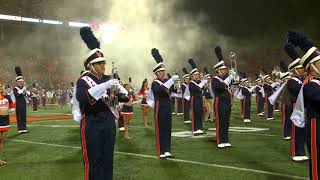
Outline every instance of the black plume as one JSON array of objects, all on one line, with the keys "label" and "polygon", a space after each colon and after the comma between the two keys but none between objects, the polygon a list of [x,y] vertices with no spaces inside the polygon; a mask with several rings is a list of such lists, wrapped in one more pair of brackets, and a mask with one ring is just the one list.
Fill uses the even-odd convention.
[{"label": "black plume", "polygon": [[81,70],[80,73],[81,76],[84,72],[84,70]]},{"label": "black plume", "polygon": [[182,69],[185,74],[188,74],[188,72],[186,68],[184,68]]},{"label": "black plume", "polygon": [[167,72],[167,76],[170,80],[171,76],[169,73],[168,74]]},{"label": "black plume", "polygon": [[72,81],[71,84],[72,88],[74,85],[74,83]]},{"label": "black plume", "polygon": [[314,43],[314,42],[301,32],[294,30],[289,30],[288,33],[288,42],[293,44],[294,46],[298,46],[305,52],[306,52],[311,48],[315,46]]},{"label": "black plume", "polygon": [[207,68],[208,67],[204,67],[204,70],[205,74],[209,74],[209,72]]},{"label": "black plume", "polygon": [[20,66],[16,66],[15,69],[16,75],[18,76],[22,76],[22,72]]},{"label": "black plume", "polygon": [[88,48],[92,50],[96,48],[100,48],[100,43],[94,35],[90,27],[82,27],[80,30],[80,35],[83,41],[84,41]]},{"label": "black plume", "polygon": [[159,63],[163,62],[163,59],[159,52],[159,50],[155,48],[154,47],[151,51],[151,53],[156,62]]},{"label": "black plume", "polygon": [[193,59],[189,59],[188,61],[191,66],[193,69],[197,68],[197,67]]},{"label": "black plume", "polygon": [[34,84],[33,82],[32,87],[35,88],[36,86],[35,82]]},{"label": "black plume", "polygon": [[284,46],[284,49],[285,51],[292,60],[296,60],[299,56],[298,53],[293,45],[294,44],[288,43],[287,42]]},{"label": "black plume", "polygon": [[133,82],[132,81],[132,78],[130,76],[129,78],[129,83]]},{"label": "black plume", "polygon": [[219,61],[222,61],[223,59],[222,51],[220,46],[217,46],[215,49],[215,53]]},{"label": "black plume", "polygon": [[287,72],[288,70],[288,66],[287,65],[284,61],[280,61],[280,68],[281,72]]}]

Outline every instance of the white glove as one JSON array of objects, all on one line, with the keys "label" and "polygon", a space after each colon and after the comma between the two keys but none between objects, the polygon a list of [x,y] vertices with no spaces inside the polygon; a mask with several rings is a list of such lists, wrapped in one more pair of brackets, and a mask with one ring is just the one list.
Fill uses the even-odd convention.
[{"label": "white glove", "polygon": [[235,70],[231,69],[229,72],[229,74],[231,77],[235,77],[236,75],[236,74]]},{"label": "white glove", "polygon": [[203,79],[205,80],[202,80],[200,84],[198,85],[201,89],[206,83],[207,85],[208,80],[207,79]]},{"label": "white glove", "polygon": [[112,79],[108,81],[101,84],[104,84],[105,88],[105,89],[109,89],[113,86],[117,86],[120,85],[119,81],[116,79]]},{"label": "white glove", "polygon": [[113,79],[111,80],[110,80],[106,82],[102,83],[90,88],[88,91],[91,96],[96,100],[99,100],[102,96],[106,94],[107,89],[110,89],[112,85],[113,86],[118,86],[120,84],[118,80],[117,79]]},{"label": "white glove", "polygon": [[175,82],[176,81],[179,79],[179,76],[177,75],[173,75],[172,78]]}]

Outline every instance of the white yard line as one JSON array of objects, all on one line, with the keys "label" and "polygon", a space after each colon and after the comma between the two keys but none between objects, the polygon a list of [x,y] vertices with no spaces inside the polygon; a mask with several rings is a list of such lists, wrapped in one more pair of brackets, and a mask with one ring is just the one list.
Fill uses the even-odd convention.
[{"label": "white yard line", "polygon": [[[80,125],[44,125],[30,124],[26,126],[31,127],[41,127],[58,128],[80,128]],[[234,134],[247,135],[249,134],[250,135],[262,136],[273,137],[281,137],[280,135],[268,134],[263,133],[259,134],[260,133],[243,132],[230,132],[230,134]],[[172,129],[172,130],[177,132],[182,131],[186,131],[186,129]],[[130,128],[144,129],[144,127],[134,126]],[[13,126],[17,126],[15,125],[10,125]]]},{"label": "white yard line", "polygon": [[[201,165],[211,167],[221,168],[234,170],[250,172],[260,174],[264,174],[282,177],[290,178],[307,180],[309,178],[297,176],[286,174],[278,173],[267,171],[258,170],[246,168],[237,167],[224,165],[214,164],[200,162],[187,160],[177,159],[167,159],[170,161],[179,162],[183,163]],[[24,143],[32,144],[49,146],[56,147],[68,148],[77,149],[81,149],[81,147],[72,146],[55,144],[46,143],[30,141],[20,140],[10,139],[6,139],[9,141]],[[116,154],[120,154],[125,155],[140,157],[156,159],[159,157],[147,155],[141,154],[131,153],[125,152],[115,151]]]}]

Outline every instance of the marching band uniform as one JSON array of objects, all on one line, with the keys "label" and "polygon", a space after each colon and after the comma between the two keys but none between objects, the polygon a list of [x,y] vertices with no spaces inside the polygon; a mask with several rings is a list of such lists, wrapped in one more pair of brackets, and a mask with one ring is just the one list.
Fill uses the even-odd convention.
[{"label": "marching band uniform", "polygon": [[[289,31],[288,36],[288,42],[293,44],[295,46],[299,46],[301,50],[305,52],[305,55],[301,58],[300,63],[306,70],[310,75],[304,81],[302,89],[299,93],[295,109],[291,117],[292,121],[298,126],[305,127],[306,131],[306,140],[308,149],[310,156],[309,164],[310,180],[319,180],[320,158],[320,151],[318,147],[320,144],[320,125],[319,121],[320,117],[320,77],[319,66],[315,63],[320,60],[320,52],[315,46],[314,48],[314,43],[303,34],[299,32],[295,31]],[[295,110],[297,109],[306,110],[306,114],[305,112],[301,113],[306,116],[301,119],[296,119],[292,116],[296,113]],[[300,120],[302,123],[300,124],[296,122]],[[301,106],[304,105],[304,108],[298,106]],[[300,102],[303,101],[303,103]]]},{"label": "marching band uniform", "polygon": [[244,86],[242,87],[243,103],[243,118],[245,123],[247,123],[251,122],[251,98],[253,89],[249,89],[245,84],[249,82],[246,77],[243,82],[244,83]]},{"label": "marching band uniform", "polygon": [[[262,89],[263,87],[258,84],[255,89],[256,97],[256,104],[257,112],[258,116],[263,116],[264,114],[264,103],[265,101],[263,96],[265,96],[262,93],[263,89]],[[258,83],[262,81],[260,77],[257,77],[256,81],[254,82]]]},{"label": "marching band uniform", "polygon": [[[291,75],[288,71],[288,66],[284,63],[286,62],[281,61],[280,64],[280,70],[281,68],[280,76],[281,84],[279,88],[274,94],[275,95],[280,96],[280,94],[282,94],[281,101],[282,122],[283,135],[283,139],[287,140],[290,139],[291,139],[291,130],[292,124],[290,118],[293,108],[293,106],[290,100],[288,100],[290,92],[290,89],[289,89],[291,81],[290,82],[291,76]],[[284,93],[280,93],[283,91],[284,88]],[[299,87],[298,91],[299,93],[299,89],[302,87]]]},{"label": "marching band uniform", "polygon": [[266,113],[265,113],[267,121],[268,120],[272,120],[274,119],[273,116],[273,105],[270,103],[269,98],[273,93],[273,88],[270,83],[266,82],[266,80],[270,80],[271,82],[271,79],[269,75],[265,75],[263,78],[263,79],[265,83],[263,85],[264,90],[265,94],[265,99]]},{"label": "marching band uniform", "polygon": [[[83,76],[77,81],[76,92],[76,98],[79,102],[82,117],[80,129],[81,129],[81,139],[85,174],[85,180],[95,180],[99,179],[107,180],[111,180],[113,175],[113,157],[116,132],[115,129],[115,119],[118,118],[118,114],[117,110],[110,106],[110,91],[106,91],[115,85],[121,89],[119,82],[117,79],[110,80],[110,76],[103,75],[102,77],[98,77],[90,71]],[[106,61],[102,52],[100,49],[100,43],[94,36],[90,28],[88,27],[84,27],[80,29],[80,36],[91,50],[88,54],[85,60],[84,65],[87,70],[94,63],[102,62]]]},{"label": "marching band uniform", "polygon": [[15,79],[18,85],[13,89],[14,97],[15,95],[16,113],[17,122],[18,132],[21,133],[25,133],[29,131],[27,131],[26,120],[26,109],[27,97],[28,93],[26,87],[23,85],[24,81],[20,67],[15,67],[16,75],[17,73],[17,78]]},{"label": "marching band uniform", "polygon": [[183,68],[183,72],[186,74],[183,76],[184,82],[181,87],[183,96],[182,100],[183,112],[183,116],[184,122],[185,124],[190,123],[191,123],[190,118],[190,94],[186,94],[186,91],[189,92],[189,85],[190,77],[186,69],[187,68]]},{"label": "marching band uniform", "polygon": [[[298,95],[303,83],[303,79],[300,77],[296,75],[297,76],[292,76],[287,82],[288,102],[286,103],[285,110],[285,116],[287,121],[287,118],[289,122],[285,124],[284,129],[284,138],[289,137],[291,138],[291,156],[292,160],[296,161],[300,161],[307,160],[308,158],[305,153],[305,148],[304,148],[306,141],[306,139],[305,128],[301,128],[296,126],[290,119],[291,114],[292,116],[293,109],[296,103]],[[298,54],[292,44],[288,43],[287,43],[284,48],[284,49],[292,60],[294,61],[288,65],[288,70],[293,71],[297,72],[297,70],[295,69],[303,68],[299,61],[300,61]],[[288,127],[289,130],[287,130],[287,125]],[[287,133],[285,132],[288,131]]]},{"label": "marching band uniform", "polygon": [[[204,134],[203,129],[202,125],[203,115],[203,95],[202,90],[203,86],[207,83],[207,80],[199,80],[192,78],[191,82],[189,83],[190,99],[191,114],[192,122],[192,131],[194,135]],[[190,73],[191,76],[199,74],[198,70],[193,60],[194,59],[189,59],[188,61],[190,65],[191,65],[193,69]]]},{"label": "marching band uniform", "polygon": [[[229,86],[233,77],[233,72],[230,72],[230,74],[227,78],[217,75],[212,79],[211,84],[214,95],[215,96],[214,103],[216,119],[216,141],[218,145],[219,148],[222,148],[232,146],[229,142],[229,126],[231,111],[231,93],[229,89],[230,88]],[[224,64],[221,48],[219,46],[215,48],[215,52],[219,61],[218,63],[214,65],[214,69],[217,71],[221,69],[226,69],[226,66]]]},{"label": "marching band uniform", "polygon": [[[155,105],[154,110],[155,127],[156,135],[156,139],[157,155],[161,158],[168,158],[172,157],[171,150],[171,140],[172,120],[171,107],[170,96],[170,92],[174,91],[173,85],[175,80],[178,80],[179,77],[177,75],[173,75],[171,79],[161,79],[157,78],[152,82],[151,89],[151,93],[153,94],[154,104]],[[165,69],[162,58],[157,49],[153,48],[151,51],[152,56],[157,63],[153,70],[156,75],[162,72],[164,73]]]}]

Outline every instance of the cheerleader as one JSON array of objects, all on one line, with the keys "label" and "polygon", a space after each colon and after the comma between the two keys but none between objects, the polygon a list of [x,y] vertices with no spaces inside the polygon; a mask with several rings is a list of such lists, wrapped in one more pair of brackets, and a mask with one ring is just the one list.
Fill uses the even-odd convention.
[{"label": "cheerleader", "polygon": [[144,79],[143,83],[142,84],[141,88],[138,94],[139,97],[142,98],[141,104],[140,104],[142,112],[142,114],[144,122],[144,127],[147,128],[148,128],[148,115],[150,108],[151,107],[147,104],[146,100],[148,92],[149,92],[148,83],[147,79]]},{"label": "cheerleader", "polygon": [[129,124],[133,116],[134,116],[133,111],[133,102],[135,98],[133,94],[132,94],[130,90],[131,88],[130,84],[125,84],[124,87],[128,92],[128,94],[129,102],[123,104],[123,106],[121,112],[121,116],[123,117],[124,123],[124,137],[127,139],[131,139],[131,137],[129,135],[128,130]]},{"label": "cheerleader", "polygon": [[3,86],[0,82],[0,166],[6,164],[6,162],[2,160],[3,144],[5,137],[6,133],[9,131],[10,127],[10,125],[9,112],[13,112],[15,107],[15,106],[10,97],[11,96],[5,95],[3,87]]}]

